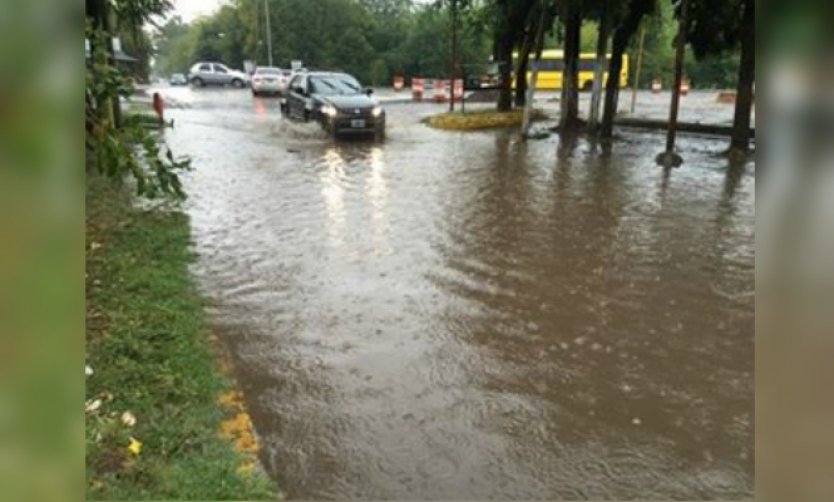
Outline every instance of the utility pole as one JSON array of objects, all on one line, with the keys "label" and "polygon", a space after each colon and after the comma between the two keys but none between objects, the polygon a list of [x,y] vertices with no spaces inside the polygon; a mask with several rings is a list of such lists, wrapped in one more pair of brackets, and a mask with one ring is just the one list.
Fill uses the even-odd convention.
[{"label": "utility pole", "polygon": [[688,14],[689,0],[681,0],[681,14],[677,39],[674,82],[667,133],[666,150],[657,156],[656,162],[666,167],[676,167],[683,163],[682,157],[674,152],[676,136],[680,97],[680,90],[682,78],[683,68],[684,51],[686,42],[686,30],[688,26]]},{"label": "utility pole", "polygon": [[457,60],[457,24],[458,4],[458,0],[451,0],[451,6],[450,4],[451,14],[451,62],[450,97],[450,106],[449,111],[454,112],[455,94],[455,80]]},{"label": "utility pole", "polygon": [[268,60],[268,66],[273,66],[272,39],[271,27],[270,23],[269,0],[264,0],[265,15],[266,33],[267,42]]},{"label": "utility pole", "polygon": [[639,82],[643,59],[644,52],[645,30],[645,21],[641,23],[638,53],[632,90],[632,96],[630,108],[630,113],[635,114],[637,93],[639,86]]}]

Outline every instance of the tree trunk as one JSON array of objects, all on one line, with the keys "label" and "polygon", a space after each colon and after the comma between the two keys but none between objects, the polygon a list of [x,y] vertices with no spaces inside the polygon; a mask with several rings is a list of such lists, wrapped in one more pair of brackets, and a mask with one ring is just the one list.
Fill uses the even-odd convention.
[{"label": "tree trunk", "polygon": [[678,33],[676,42],[675,69],[670,109],[669,123],[667,133],[666,148],[665,153],[672,154],[674,151],[677,129],[677,124],[680,99],[680,89],[682,81],[684,57],[685,55],[686,33],[688,25],[688,12],[689,0],[682,0],[681,5],[681,10]]},{"label": "tree trunk", "polygon": [[[85,16],[92,24],[94,29],[104,33],[104,39],[100,41],[104,46],[107,53],[107,61],[109,65],[116,67],[115,53],[113,43],[113,38],[117,31],[111,18],[110,2],[103,0],[86,0],[85,5]],[[121,108],[118,96],[108,100],[97,100],[97,112],[100,114],[106,113],[110,122],[116,127],[120,127],[121,123]],[[90,39],[91,64],[98,50],[100,50],[97,46],[99,41]]]},{"label": "tree trunk", "polygon": [[519,58],[514,71],[515,87],[514,103],[516,107],[524,106],[526,93],[528,85],[527,76],[529,68],[529,52],[526,42],[519,48]]},{"label": "tree trunk", "polygon": [[610,139],[613,134],[613,124],[617,111],[619,91],[619,77],[622,70],[623,57],[628,41],[628,37],[624,28],[620,28],[615,33],[612,43],[612,52],[611,59],[609,63],[608,73],[609,77],[606,83],[603,115],[601,127],[601,138]]},{"label": "tree trunk", "polygon": [[104,0],[86,0],[85,7],[86,18],[92,22],[94,28],[104,29],[106,16],[106,8]]},{"label": "tree trunk", "polygon": [[560,129],[567,130],[575,129],[579,126],[578,105],[578,70],[581,22],[581,13],[578,6],[572,2],[568,4],[568,11],[565,17],[564,63],[561,104]]},{"label": "tree trunk", "polygon": [[[92,24],[92,28],[96,31],[89,39],[90,49],[90,59],[89,64],[102,64],[106,63],[112,48],[108,31],[107,21],[108,15],[106,0],[86,0],[85,5],[85,14],[88,21]],[[111,101],[98,95],[95,100],[95,113],[101,119],[105,119],[109,120],[109,116],[111,108]],[[95,61],[102,49],[101,44],[107,55],[102,57],[99,61]],[[100,34],[104,38],[98,38]]]},{"label": "tree trunk", "polygon": [[610,13],[610,0],[605,0],[602,6],[602,11],[600,15],[595,67],[594,77],[589,115],[589,127],[593,129],[597,126],[599,115],[604,72],[607,61],[606,55],[607,51]]},{"label": "tree trunk", "polygon": [[534,38],[532,30],[528,30],[524,38],[523,42],[519,48],[519,58],[515,70],[515,107],[523,107],[525,104],[528,84],[527,75],[529,68],[529,55],[532,50],[534,42]]},{"label": "tree trunk", "polygon": [[512,91],[511,87],[512,71],[512,49],[514,41],[511,33],[508,31],[498,35],[495,53],[495,61],[499,63],[500,73],[500,85],[499,96],[497,106],[497,111],[510,111],[512,107]]},{"label": "tree trunk", "polygon": [[[118,95],[111,97],[110,104],[112,112],[113,126],[120,129],[122,122],[122,118],[121,103]],[[108,37],[107,43],[109,59],[109,64],[116,69],[117,65],[117,62],[115,54],[115,50],[113,37],[116,32],[115,27],[108,25],[111,23],[108,21],[107,35]]]},{"label": "tree trunk", "polygon": [[744,6],[743,23],[741,29],[741,59],[739,69],[733,128],[731,143],[731,148],[745,151],[749,149],[751,114],[753,99],[753,84],[755,80],[755,0],[745,0]]},{"label": "tree trunk", "polygon": [[613,134],[613,123],[617,113],[618,100],[620,87],[620,75],[622,68],[623,56],[631,38],[637,30],[643,17],[652,11],[651,4],[645,4],[642,9],[634,9],[614,32],[612,39],[612,55],[609,63],[608,76],[606,87],[601,134],[602,139],[610,139]]}]

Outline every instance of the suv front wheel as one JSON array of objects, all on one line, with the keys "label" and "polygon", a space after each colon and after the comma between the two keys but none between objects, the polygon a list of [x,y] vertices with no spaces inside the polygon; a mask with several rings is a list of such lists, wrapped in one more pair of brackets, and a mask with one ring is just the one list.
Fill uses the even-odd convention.
[{"label": "suv front wheel", "polygon": [[199,77],[194,77],[191,81],[192,85],[196,87],[203,87],[205,86],[205,82]]}]

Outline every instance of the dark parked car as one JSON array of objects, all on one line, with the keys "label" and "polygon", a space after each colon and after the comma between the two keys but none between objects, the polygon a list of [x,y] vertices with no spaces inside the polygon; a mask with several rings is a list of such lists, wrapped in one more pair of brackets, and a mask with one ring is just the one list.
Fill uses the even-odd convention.
[{"label": "dark parked car", "polygon": [[373,97],[371,89],[364,89],[356,79],[348,74],[329,72],[307,72],[296,74],[290,81],[286,96],[281,105],[282,112],[291,119],[306,121],[314,120],[319,122],[326,131],[334,136],[345,134],[372,134],[378,138],[385,137],[385,112]]}]

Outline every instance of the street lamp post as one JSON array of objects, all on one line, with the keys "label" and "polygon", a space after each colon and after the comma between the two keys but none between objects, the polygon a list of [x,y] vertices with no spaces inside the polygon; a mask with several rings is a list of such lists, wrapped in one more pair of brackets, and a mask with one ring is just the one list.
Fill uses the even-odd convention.
[{"label": "street lamp post", "polygon": [[266,33],[267,42],[268,60],[268,66],[273,66],[272,40],[270,20],[269,4],[268,0],[264,0],[265,15]]},{"label": "street lamp post", "polygon": [[641,23],[637,60],[633,84],[630,109],[630,113],[634,114],[636,107],[636,101],[643,58],[645,37],[645,21]]},{"label": "street lamp post", "polygon": [[450,99],[449,108],[450,112],[454,111],[455,99],[455,91],[454,93],[457,65],[457,56],[458,4],[458,0],[451,0],[450,11],[451,9],[451,66],[450,70],[451,75],[450,86]]}]

